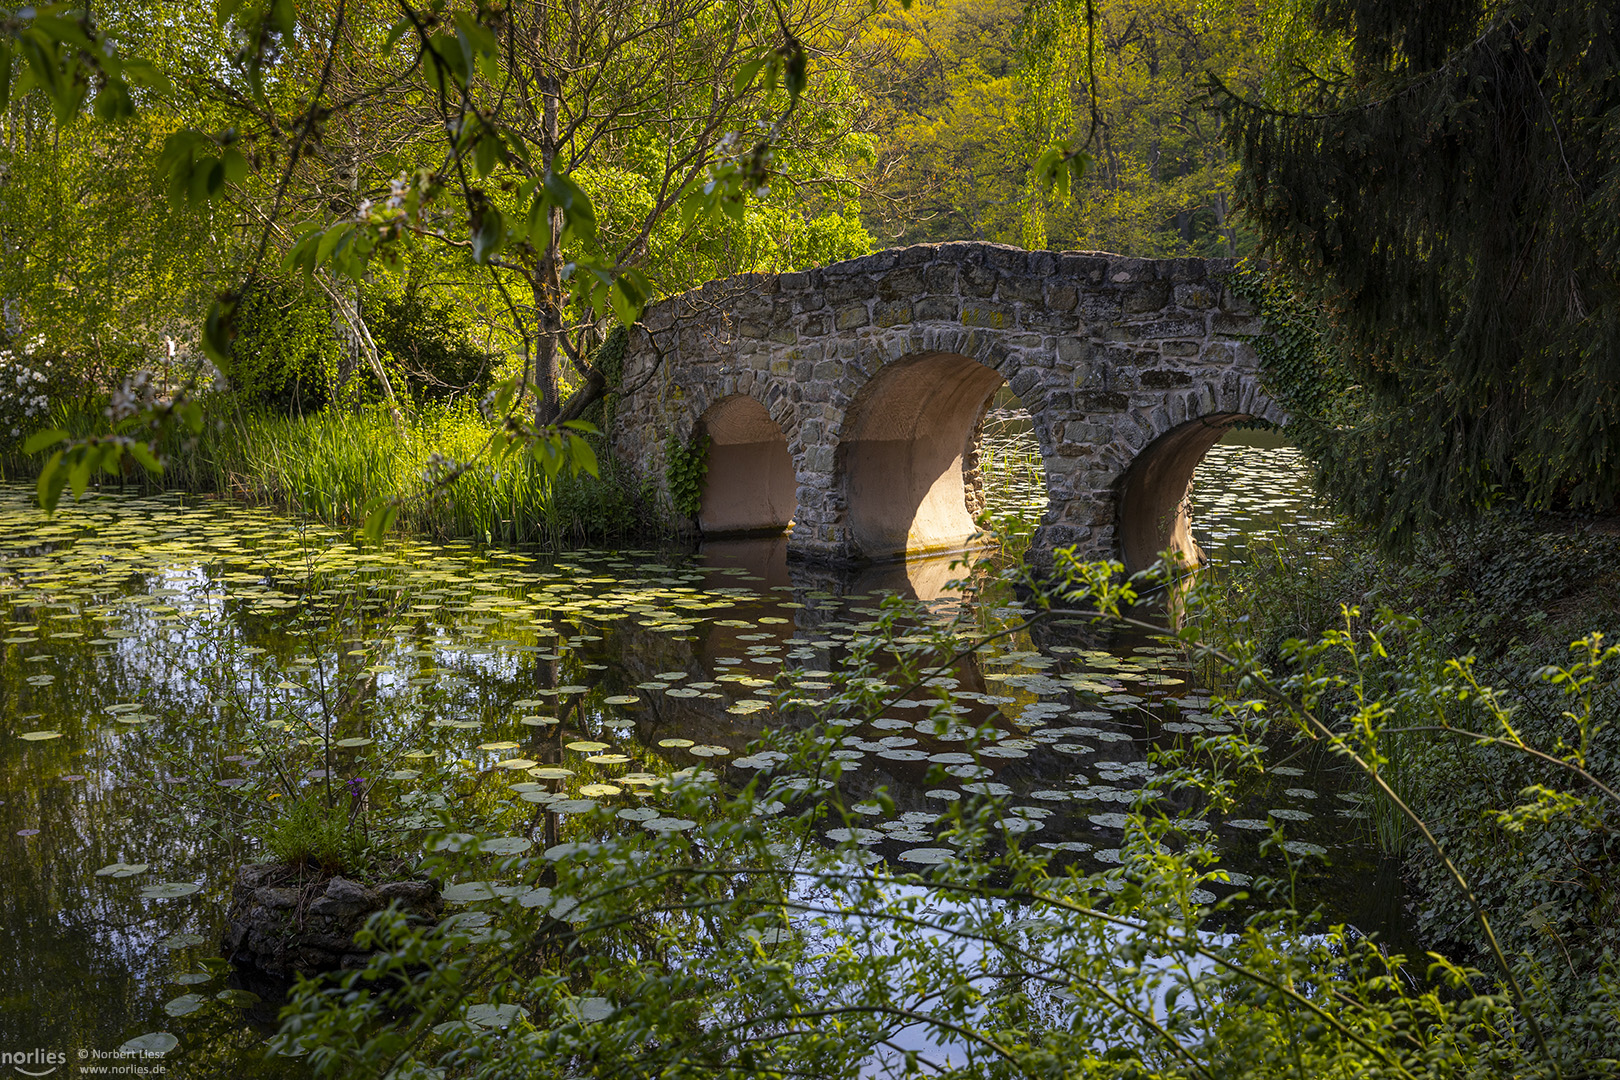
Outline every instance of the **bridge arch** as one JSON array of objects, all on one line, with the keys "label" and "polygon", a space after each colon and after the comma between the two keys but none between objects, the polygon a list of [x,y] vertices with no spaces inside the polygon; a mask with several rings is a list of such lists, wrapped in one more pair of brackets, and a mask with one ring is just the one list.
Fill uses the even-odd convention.
[{"label": "bridge arch", "polygon": [[693,435],[708,438],[706,471],[697,521],[705,536],[737,536],[769,534],[789,528],[795,512],[797,486],[796,473],[785,433],[764,404],[746,393],[732,393],[721,398],[698,415]]},{"label": "bridge arch", "polygon": [[837,469],[843,475],[847,525],[851,549],[862,558],[873,559],[964,549],[978,530],[966,501],[965,467],[972,454],[974,431],[990,399],[1006,381],[998,371],[968,357],[951,353],[920,353],[883,366],[857,390],[843,420]]}]

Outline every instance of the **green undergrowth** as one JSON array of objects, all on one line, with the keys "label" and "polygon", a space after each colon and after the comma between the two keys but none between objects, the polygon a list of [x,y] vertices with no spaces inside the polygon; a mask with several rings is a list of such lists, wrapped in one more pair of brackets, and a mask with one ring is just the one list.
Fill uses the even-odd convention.
[{"label": "green undergrowth", "polygon": [[[1594,783],[1620,786],[1620,682],[1612,665],[1587,668],[1595,650],[1620,642],[1620,537],[1589,521],[1502,516],[1466,525],[1397,558],[1381,551],[1374,537],[1343,524],[1306,542],[1285,539],[1251,551],[1251,560],[1204,583],[1197,616],[1207,628],[1246,642],[1259,663],[1285,683],[1325,675],[1357,686],[1384,709],[1381,771],[1391,788],[1417,811],[1455,864],[1465,869],[1479,904],[1500,913],[1495,925],[1508,952],[1519,957],[1539,995],[1578,1016],[1620,953],[1620,817],[1610,802],[1553,820],[1523,820],[1484,809],[1515,805],[1554,783],[1547,763],[1514,744],[1563,748],[1579,755]],[[1417,932],[1425,943],[1477,961],[1486,950],[1469,901],[1448,869],[1388,798],[1369,790],[1369,826],[1383,851],[1402,860]],[[1323,693],[1327,711],[1347,717],[1362,703],[1348,688]],[[1299,643],[1332,634],[1358,647],[1305,653]],[[1581,682],[1591,695],[1589,711],[1572,709],[1563,691]],[[1442,702],[1424,690],[1439,679],[1460,687],[1455,702]],[[1396,619],[1392,607],[1415,617]]]},{"label": "green undergrowth", "polygon": [[[555,547],[646,537],[659,527],[643,510],[649,501],[630,476],[599,444],[600,476],[561,474],[553,479],[524,454],[495,463],[486,450],[492,426],[471,404],[432,406],[403,415],[398,422],[380,405],[354,411],[333,408],[305,416],[290,417],[244,409],[224,399],[207,411],[212,420],[200,436],[170,450],[162,477],[153,479],[139,470],[128,471],[125,481],[170,490],[226,495],[338,526],[358,527],[365,522],[367,503],[376,498],[402,497],[399,527],[438,540],[469,539],[486,543],[537,543]],[[105,418],[87,402],[53,416],[51,423],[76,438],[105,430]],[[29,478],[40,463],[14,455],[0,463],[5,479]],[[454,483],[431,488],[430,478],[463,463],[471,464]]]}]

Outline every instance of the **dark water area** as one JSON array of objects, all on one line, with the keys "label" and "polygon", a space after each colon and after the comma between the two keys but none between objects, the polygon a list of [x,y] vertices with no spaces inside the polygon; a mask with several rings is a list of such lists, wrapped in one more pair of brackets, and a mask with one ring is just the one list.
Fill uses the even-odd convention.
[{"label": "dark water area", "polygon": [[[233,870],[264,855],[250,821],[267,816],[288,781],[308,787],[376,779],[397,829],[426,836],[444,802],[432,794],[446,777],[474,778],[492,799],[549,801],[562,819],[598,803],[657,809],[659,775],[705,769],[738,784],[767,763],[747,748],[778,716],[773,695],[790,686],[789,709],[808,710],[829,693],[850,646],[873,628],[888,594],[921,600],[934,620],[964,619],[985,631],[1016,625],[1029,613],[1012,591],[991,591],[965,612],[948,558],[838,572],[789,564],[782,540],[708,545],[699,551],[586,550],[557,555],[401,540],[380,551],[356,549],[341,533],[244,507],[182,498],[105,493],[46,518],[26,488],[0,485],[0,944],[0,1049],[107,1053],[140,1036],[173,1035],[168,1075],[300,1076],[297,1062],[264,1058],[281,987],[235,970],[219,956]],[[842,731],[843,797],[866,816],[859,846],[903,871],[946,857],[932,826],[942,810],[968,792],[1003,797],[1009,832],[1089,871],[1120,864],[1124,812],[1162,774],[1148,754],[1227,727],[1177,650],[1144,633],[1103,633],[1077,617],[1010,634],[938,681],[952,693],[950,725],[931,723],[923,694],[900,700],[871,721],[832,717]],[[1281,869],[1283,853],[1259,850],[1278,821],[1299,864],[1297,903],[1404,946],[1398,874],[1370,845],[1360,789],[1337,765],[1275,738],[1266,774],[1245,783],[1238,810],[1209,826],[1234,887]],[[1222,445],[1210,453],[1198,497],[1199,540],[1215,558],[1236,558],[1251,538],[1311,519],[1288,449]],[[961,753],[967,731],[986,723],[997,735],[975,755]]]}]

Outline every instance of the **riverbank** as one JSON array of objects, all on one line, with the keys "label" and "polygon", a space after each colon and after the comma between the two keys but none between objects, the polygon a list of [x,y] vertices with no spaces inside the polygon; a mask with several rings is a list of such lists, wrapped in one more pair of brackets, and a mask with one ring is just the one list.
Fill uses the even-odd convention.
[{"label": "riverbank", "polygon": [[[1396,555],[1382,550],[1368,533],[1339,523],[1305,540],[1286,538],[1252,548],[1249,561],[1222,569],[1202,600],[1203,624],[1227,640],[1243,640],[1278,678],[1298,687],[1313,667],[1339,682],[1319,706],[1342,723],[1357,708],[1356,689],[1387,710],[1379,749],[1384,777],[1429,828],[1468,881],[1477,904],[1490,913],[1497,940],[1527,981],[1575,1017],[1603,995],[1620,953],[1620,823],[1612,802],[1585,798],[1595,790],[1573,767],[1612,788],[1620,785],[1620,656],[1620,538],[1609,521],[1502,516],[1454,528],[1445,538]],[[1489,968],[1491,947],[1452,872],[1386,797],[1373,801],[1370,827],[1382,850],[1402,858],[1414,929],[1428,947]],[[1571,815],[1487,810],[1535,803],[1539,787],[1566,792]],[[1337,630],[1357,646],[1303,654],[1296,645]],[[1532,754],[1526,747],[1571,760],[1566,766]],[[1440,692],[1415,693],[1425,682]]]}]

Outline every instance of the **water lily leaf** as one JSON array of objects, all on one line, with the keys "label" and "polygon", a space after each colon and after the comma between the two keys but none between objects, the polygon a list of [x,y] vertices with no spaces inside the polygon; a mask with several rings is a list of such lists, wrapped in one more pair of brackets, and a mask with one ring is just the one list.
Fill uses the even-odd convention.
[{"label": "water lily leaf", "polygon": [[472,881],[448,885],[442,889],[441,896],[447,903],[460,904],[469,904],[497,899],[498,895],[493,884],[486,881]]},{"label": "water lily leaf", "polygon": [[178,898],[194,894],[202,889],[200,885],[188,882],[168,882],[141,887],[140,894],[143,898]]},{"label": "water lily leaf", "polygon": [[616,705],[628,705],[637,703],[641,700],[636,695],[613,695],[603,698],[605,704]]},{"label": "water lily leaf", "polygon": [[565,1014],[586,1023],[599,1022],[611,1016],[615,1010],[608,1000],[600,997],[583,997],[562,1002]]},{"label": "water lily leaf", "polygon": [[658,745],[661,747],[675,749],[691,747],[695,745],[693,740],[678,738],[668,738],[659,740]]},{"label": "water lily leaf", "polygon": [[533,845],[532,841],[524,837],[511,836],[486,839],[479,844],[479,850],[485,854],[508,855],[519,855],[529,850]]},{"label": "water lily leaf", "polygon": [[205,972],[189,972],[174,976],[171,981],[179,985],[199,985],[213,980],[214,976]]},{"label": "water lily leaf", "polygon": [[625,764],[633,760],[629,756],[616,753],[605,753],[589,756],[586,761],[597,764]]},{"label": "water lily leaf", "polygon": [[485,1003],[468,1006],[465,1015],[467,1021],[485,1028],[507,1028],[528,1016],[528,1011],[518,1005],[510,1003],[502,1004],[489,1004]]},{"label": "water lily leaf", "polygon": [[921,847],[902,851],[898,857],[902,861],[919,865],[935,865],[947,862],[955,858],[955,852],[948,848],[930,847]]},{"label": "water lily leaf", "polygon": [[151,1032],[125,1041],[118,1049],[124,1053],[150,1055],[163,1055],[177,1047],[179,1042],[178,1037],[166,1032]]},{"label": "water lily leaf", "polygon": [[583,753],[593,753],[609,749],[609,744],[586,740],[566,743],[566,748],[572,750]]},{"label": "water lily leaf", "polygon": [[356,748],[371,745],[376,741],[368,737],[348,737],[336,741],[334,745],[340,748]]},{"label": "water lily leaf", "polygon": [[528,775],[538,779],[565,779],[574,775],[574,771],[569,769],[551,766],[528,769]]},{"label": "water lily leaf", "polygon": [[695,821],[688,819],[668,817],[657,817],[641,822],[643,827],[652,831],[662,833],[686,831],[697,825]]},{"label": "water lily leaf", "polygon": [[50,740],[63,737],[63,732],[52,730],[37,730],[24,733],[19,736],[22,740],[34,742]]},{"label": "water lily leaf", "polygon": [[149,864],[129,864],[121,862],[116,862],[93,871],[96,876],[119,878],[131,877],[143,873],[149,868]]},{"label": "water lily leaf", "polygon": [[496,763],[496,767],[515,770],[527,770],[535,767],[538,763],[531,759],[519,757],[502,760]]},{"label": "water lily leaf", "polygon": [[200,1010],[206,1003],[206,999],[196,993],[190,993],[172,1000],[165,1004],[164,1010],[170,1017],[182,1017]]},{"label": "water lily leaf", "polygon": [[579,789],[580,795],[587,798],[598,798],[620,794],[622,789],[616,785],[599,783],[584,785]]},{"label": "water lily leaf", "polygon": [[259,995],[247,990],[238,988],[228,988],[217,993],[214,999],[225,1004],[240,1008],[247,1008],[257,1004],[262,1000]]}]

